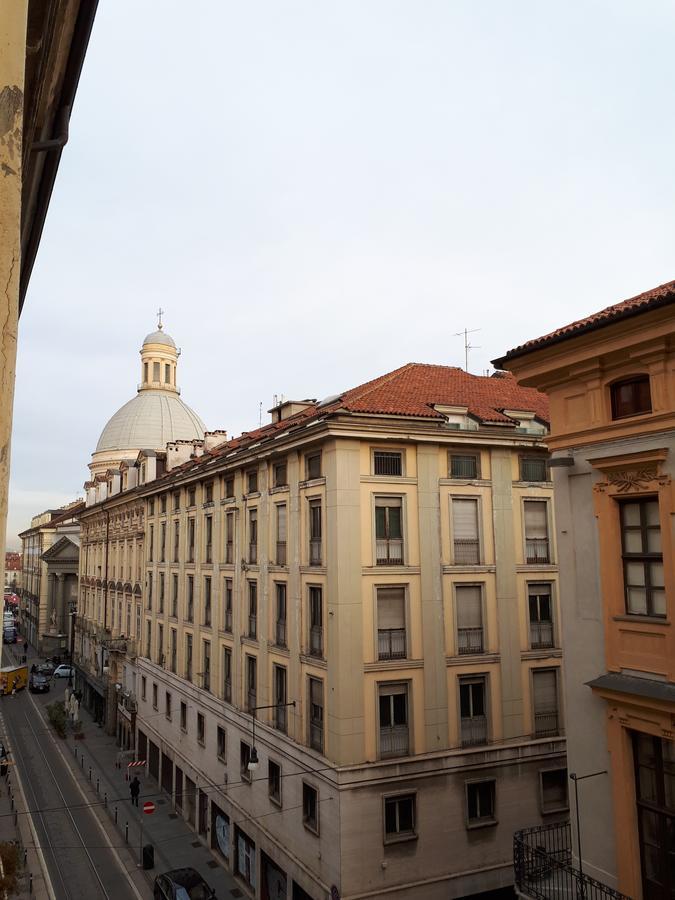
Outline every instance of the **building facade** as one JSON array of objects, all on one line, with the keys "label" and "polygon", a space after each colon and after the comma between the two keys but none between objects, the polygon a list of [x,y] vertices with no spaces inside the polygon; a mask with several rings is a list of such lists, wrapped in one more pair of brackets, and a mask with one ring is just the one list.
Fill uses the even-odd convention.
[{"label": "building facade", "polygon": [[4,587],[5,593],[18,593],[21,587],[22,571],[22,557],[21,553],[11,552],[5,552],[4,582]]},{"label": "building facade", "polygon": [[[557,574],[546,441],[547,404],[541,393],[517,388],[511,377],[475,378],[455,369],[411,365],[334,399],[280,404],[270,425],[231,441],[208,434],[202,447],[178,442],[167,447],[164,474],[92,505],[87,517],[112,513],[112,503],[143,497],[145,562],[140,634],[137,605],[130,618],[136,644],[137,752],[177,807],[252,896],[322,898],[335,885],[343,897],[459,897],[511,884],[512,833],[522,822],[564,817],[567,805]],[[102,607],[80,599],[83,627],[99,628]]]},{"label": "building facade", "polygon": [[[560,559],[563,638],[566,657],[565,697],[568,719],[568,754],[570,770],[578,776],[583,871],[629,896],[670,900],[675,896],[675,636],[671,627],[675,611],[675,568],[673,520],[675,503],[675,281],[621,303],[514,350],[498,362],[511,370],[520,383],[547,391],[550,400],[552,431],[548,444],[552,450]],[[572,847],[578,864],[576,822]]]}]

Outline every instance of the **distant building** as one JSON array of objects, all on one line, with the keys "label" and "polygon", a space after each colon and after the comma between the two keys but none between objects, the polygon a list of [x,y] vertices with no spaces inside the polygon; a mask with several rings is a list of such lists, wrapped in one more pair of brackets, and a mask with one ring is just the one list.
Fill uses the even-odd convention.
[{"label": "distant building", "polygon": [[[136,752],[194,829],[255,897],[324,898],[334,884],[344,897],[393,896],[405,900],[462,896],[511,885],[512,832],[532,819],[541,823],[566,817],[567,789],[557,588],[558,558],[552,531],[552,491],[548,471],[546,397],[518,387],[511,376],[473,377],[457,369],[411,364],[327,401],[283,402],[272,410],[272,423],[228,442],[224,433],[207,433],[202,441],[173,441],[162,453],[142,454],[92,483],[81,519],[83,545],[79,618],[82,648],[105,633],[102,663],[136,712]],[[119,697],[117,732],[126,741],[126,699]]]},{"label": "distant building", "polygon": [[[675,541],[675,281],[524,344],[496,362],[512,371],[521,384],[546,391],[550,398],[552,432],[549,439],[555,488],[557,537],[559,547],[569,767],[578,780],[583,872],[633,898],[675,898]],[[560,898],[563,870],[556,866],[557,878],[551,877],[551,859],[560,860],[560,841],[537,832],[533,841],[547,853],[526,855],[520,861],[525,878],[520,889],[539,897]],[[578,864],[576,821],[573,815],[572,851]],[[527,860],[543,875],[528,880]]]},{"label": "distant building", "polygon": [[5,593],[9,592],[18,593],[21,587],[22,575],[22,554],[15,552],[5,552],[4,585]]}]

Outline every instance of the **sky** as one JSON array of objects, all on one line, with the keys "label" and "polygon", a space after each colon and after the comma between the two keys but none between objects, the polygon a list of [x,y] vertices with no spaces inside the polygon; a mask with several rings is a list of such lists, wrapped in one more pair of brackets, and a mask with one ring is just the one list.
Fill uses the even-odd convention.
[{"label": "sky", "polygon": [[20,323],[8,528],[8,550],[33,515],[82,495],[88,461],[107,419],[134,394],[140,375],[139,348],[163,307],[165,329],[182,349],[178,376],[183,398],[208,425],[233,435],[256,426],[277,393],[295,399],[333,395],[410,361],[464,366],[463,328],[472,329],[468,369],[478,375],[510,347],[674,278],[675,205],[673,92],[675,7],[665,0],[569,0],[565,4],[495,0],[191,0],[115,0],[99,6],[46,225]]}]

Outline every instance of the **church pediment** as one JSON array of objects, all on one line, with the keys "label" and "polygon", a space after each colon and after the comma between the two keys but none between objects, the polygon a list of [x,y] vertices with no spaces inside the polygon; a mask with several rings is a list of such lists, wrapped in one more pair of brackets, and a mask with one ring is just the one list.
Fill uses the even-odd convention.
[{"label": "church pediment", "polygon": [[79,556],[79,546],[72,541],[67,536],[63,536],[41,555],[41,559],[46,562],[70,562],[77,563]]}]

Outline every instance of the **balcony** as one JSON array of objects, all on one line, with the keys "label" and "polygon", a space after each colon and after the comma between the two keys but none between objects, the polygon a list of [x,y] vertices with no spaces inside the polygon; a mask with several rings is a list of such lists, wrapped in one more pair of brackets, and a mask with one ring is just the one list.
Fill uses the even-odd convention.
[{"label": "balcony", "polygon": [[[281,705],[274,708],[274,727],[278,730],[286,733],[287,729],[287,711],[286,707]],[[279,702],[285,702],[284,700]]]},{"label": "balcony", "polygon": [[323,739],[323,724],[321,723],[310,721],[310,745],[312,749],[322,753],[324,748]]},{"label": "balcony", "polygon": [[406,656],[406,633],[404,628],[398,629],[378,629],[378,659],[382,660],[393,659],[404,659]]},{"label": "balcony", "polygon": [[463,747],[475,746],[479,745],[486,744],[488,740],[488,727],[487,716],[474,716],[461,719],[461,742]]},{"label": "balcony", "polygon": [[257,542],[255,543],[249,543],[249,551],[248,560],[249,564],[253,565],[257,564],[258,558],[257,549]]},{"label": "balcony", "polygon": [[403,540],[399,539],[378,539],[376,542],[376,562],[378,566],[391,565],[403,565]]},{"label": "balcony", "polygon": [[257,693],[254,689],[249,689],[247,693],[247,712],[254,713],[257,705]]},{"label": "balcony", "polygon": [[408,755],[409,751],[409,730],[407,725],[380,726],[380,740],[379,744],[381,757],[395,757]]},{"label": "balcony", "polygon": [[322,554],[321,539],[314,538],[310,539],[309,548],[309,562],[310,566],[320,566],[322,563]]},{"label": "balcony", "polygon": [[287,564],[286,541],[276,541],[276,564],[279,566],[284,566]]},{"label": "balcony", "polygon": [[454,539],[454,565],[478,565],[480,561],[479,543],[478,539]]},{"label": "balcony", "polygon": [[549,543],[548,538],[526,538],[526,564],[545,564],[550,562],[549,549]]},{"label": "balcony", "polygon": [[223,688],[223,697],[226,702],[230,703],[232,699],[232,685],[230,681],[225,681]]},{"label": "balcony", "polygon": [[480,654],[484,652],[483,633],[483,627],[476,628],[458,628],[458,655],[467,655]]},{"label": "balcony", "polygon": [[553,648],[554,644],[553,639],[553,627],[552,622],[540,621],[530,623],[530,646],[532,650],[540,649]]},{"label": "balcony", "polygon": [[321,626],[314,626],[310,628],[310,656],[321,657],[323,656],[323,632]]},{"label": "balcony", "polygon": [[286,647],[286,620],[278,620],[276,623],[276,632],[275,636],[276,642],[276,646],[284,648]]},{"label": "balcony", "polygon": [[514,834],[514,876],[516,891],[519,895],[540,900],[630,900],[626,896],[583,873],[572,864],[572,837],[569,823],[558,823],[521,830]]},{"label": "balcony", "polygon": [[225,609],[225,614],[224,631],[231,633],[233,628],[232,619],[232,609]]},{"label": "balcony", "polygon": [[539,712],[535,711],[534,716],[534,737],[542,737],[557,736],[559,733],[559,718],[557,709]]},{"label": "balcony", "polygon": [[257,615],[250,614],[248,618],[248,637],[253,640],[257,639]]}]

